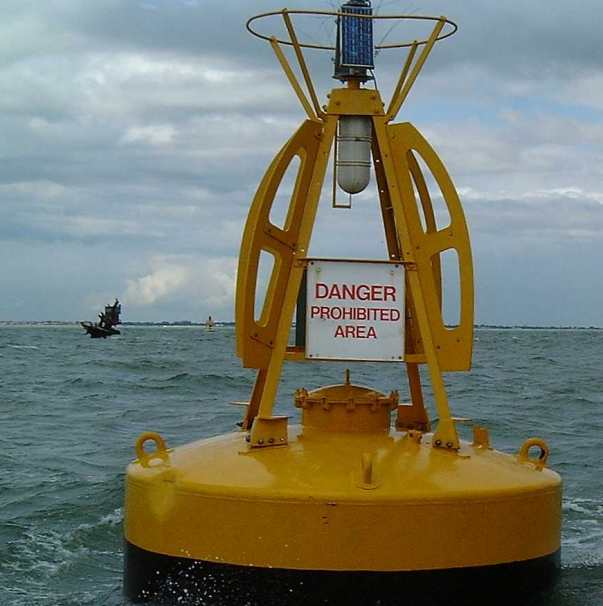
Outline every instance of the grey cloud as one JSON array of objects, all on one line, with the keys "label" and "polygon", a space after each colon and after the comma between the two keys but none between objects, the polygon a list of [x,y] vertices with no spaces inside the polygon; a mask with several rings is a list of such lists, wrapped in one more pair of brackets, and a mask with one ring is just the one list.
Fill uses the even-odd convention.
[{"label": "grey cloud", "polygon": [[578,192],[571,195],[562,197],[555,191],[536,198],[518,200],[472,201],[466,204],[467,212],[471,220],[473,230],[481,237],[494,237],[504,239],[522,240],[537,248],[540,241],[563,243],[571,245],[575,241],[599,242],[603,246],[603,203],[587,199]]},{"label": "grey cloud", "polygon": [[[0,308],[0,317],[58,317],[66,295],[74,306],[65,317],[80,317],[109,297],[130,291],[132,312],[141,318],[200,316],[205,305],[228,320],[233,309],[220,285],[232,281],[241,228],[252,196],[267,164],[303,117],[266,44],[243,33],[244,18],[253,13],[282,7],[278,0],[251,3],[183,0],[26,2],[10,0],[4,2],[0,57],[0,251],[13,260],[0,270],[2,288],[11,294]],[[480,286],[489,294],[506,287],[503,276],[524,257],[537,259],[521,266],[535,268],[547,258],[580,293],[593,281],[587,274],[580,281],[564,263],[587,252],[595,259],[602,224],[600,203],[603,77],[594,2],[589,0],[578,9],[570,2],[501,5],[492,1],[397,3],[375,1],[385,11],[448,14],[460,23],[459,35],[437,46],[400,117],[418,125],[444,159],[464,196],[474,237]],[[353,213],[332,212],[326,191],[312,248],[317,255],[382,257],[385,246],[373,190],[356,201]],[[510,318],[522,308],[498,305],[493,293],[480,298],[481,321]],[[378,84],[390,89],[402,61],[400,52],[379,55]],[[328,55],[311,56],[322,92],[332,85]],[[223,298],[190,286],[204,277],[196,267],[213,267],[211,279]],[[100,261],[113,269],[96,283],[88,274]],[[532,283],[529,273],[513,272],[514,284]],[[329,31],[329,23],[316,30],[306,25],[303,32],[323,36]],[[554,278],[552,270],[542,291],[550,295]],[[327,8],[331,3],[312,0],[304,5]],[[536,307],[542,296],[535,291],[530,299]]]}]

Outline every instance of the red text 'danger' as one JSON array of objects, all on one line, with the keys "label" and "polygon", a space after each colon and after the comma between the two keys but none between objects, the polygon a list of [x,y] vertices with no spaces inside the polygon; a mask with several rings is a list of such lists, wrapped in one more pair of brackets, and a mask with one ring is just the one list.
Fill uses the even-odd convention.
[{"label": "red text 'danger'", "polygon": [[322,299],[354,300],[367,301],[390,301],[395,302],[397,295],[397,289],[395,286],[383,285],[351,284],[337,284],[339,283],[328,284],[317,282],[315,286],[315,299]]}]

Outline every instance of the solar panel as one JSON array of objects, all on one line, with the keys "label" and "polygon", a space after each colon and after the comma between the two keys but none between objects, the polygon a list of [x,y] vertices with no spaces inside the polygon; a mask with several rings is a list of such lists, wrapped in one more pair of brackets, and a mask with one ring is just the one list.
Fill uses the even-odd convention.
[{"label": "solar panel", "polygon": [[370,69],[374,69],[373,46],[373,25],[371,19],[355,17],[351,15],[372,15],[372,9],[369,3],[363,5],[348,3],[341,6],[341,12],[351,16],[342,16],[340,26],[340,67],[352,67]]}]

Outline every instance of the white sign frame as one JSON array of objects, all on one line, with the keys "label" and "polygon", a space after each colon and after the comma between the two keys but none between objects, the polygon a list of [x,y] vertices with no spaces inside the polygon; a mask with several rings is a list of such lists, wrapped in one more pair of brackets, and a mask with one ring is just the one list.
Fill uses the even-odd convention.
[{"label": "white sign frame", "polygon": [[305,358],[311,360],[367,361],[374,362],[403,362],[405,345],[405,270],[402,262],[382,261],[322,259],[307,259],[306,314],[306,331]]}]

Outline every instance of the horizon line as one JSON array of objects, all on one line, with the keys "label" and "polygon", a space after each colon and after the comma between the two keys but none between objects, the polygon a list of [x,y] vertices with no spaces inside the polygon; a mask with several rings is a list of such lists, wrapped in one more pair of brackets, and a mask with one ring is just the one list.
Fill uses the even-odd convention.
[{"label": "horizon line", "polygon": [[[603,330],[603,326],[591,325],[568,324],[560,325],[549,324],[545,325],[525,324],[507,324],[485,323],[476,323],[473,328],[526,329],[578,329]],[[202,321],[179,320],[149,321],[132,321],[121,322],[121,326],[199,326],[203,327],[207,324]],[[81,320],[0,320],[0,325],[79,325]],[[235,320],[214,320],[215,324],[234,326]]]}]

